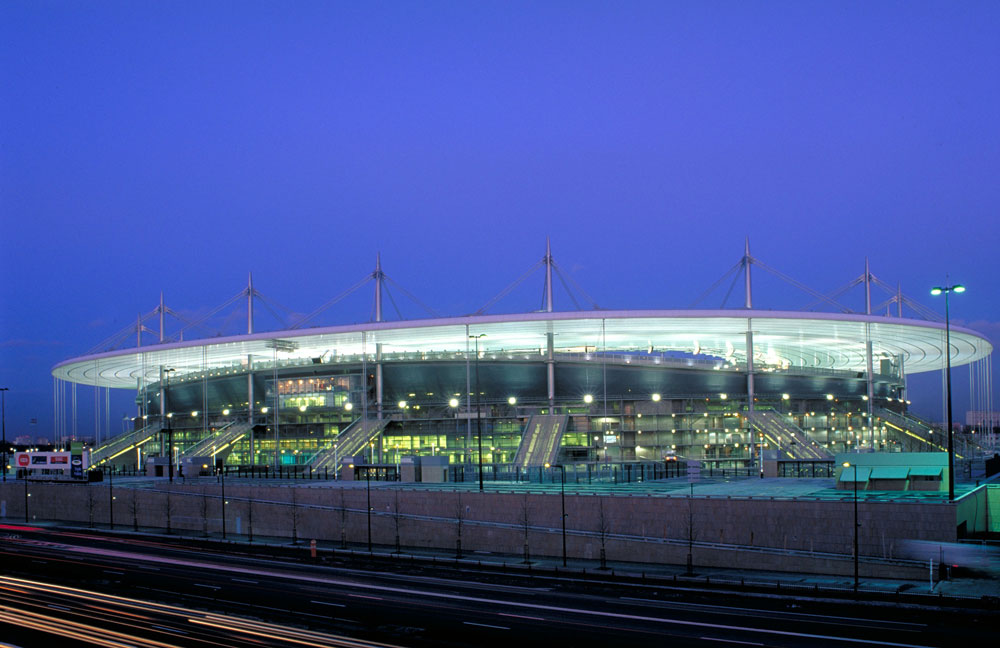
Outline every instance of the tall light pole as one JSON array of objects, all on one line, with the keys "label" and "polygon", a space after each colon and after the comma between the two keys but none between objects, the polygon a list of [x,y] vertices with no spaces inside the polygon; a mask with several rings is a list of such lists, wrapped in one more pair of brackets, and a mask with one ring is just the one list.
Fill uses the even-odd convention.
[{"label": "tall light pole", "polygon": [[475,340],[475,383],[476,397],[477,419],[478,453],[479,485],[480,492],[483,492],[483,471],[482,448],[482,433],[480,403],[479,359],[479,338],[486,337],[486,333],[476,335],[470,335],[469,337]]},{"label": "tall light pole", "polygon": [[560,470],[561,474],[561,510],[562,532],[562,549],[563,567],[567,566],[566,524],[565,499],[565,467],[562,465],[551,465],[547,463],[545,465],[546,468],[556,468]]},{"label": "tall light pole", "polygon": [[843,468],[853,467],[854,501],[854,534],[853,538],[854,552],[854,592],[857,593],[859,585],[859,554],[858,547],[859,541],[858,509],[857,486],[858,482],[857,477],[857,464],[853,465],[848,462],[843,462]]},{"label": "tall light pole", "polygon": [[10,389],[7,387],[0,387],[0,427],[2,427],[3,462],[2,467],[2,481],[6,483],[7,461],[8,450],[5,429],[5,393]]},{"label": "tall light pole", "polygon": [[935,296],[945,294],[946,328],[946,384],[947,418],[948,462],[948,475],[949,501],[954,501],[955,497],[954,490],[954,456],[952,422],[951,368],[950,363],[951,348],[950,341],[950,329],[949,296],[950,292],[961,293],[965,291],[965,287],[961,283],[942,287],[936,286],[931,289],[931,294]]},{"label": "tall light pole", "polygon": [[371,514],[372,510],[370,496],[371,492],[370,488],[371,466],[367,466],[365,470],[366,474],[367,507],[367,522],[368,544],[368,550],[371,555],[372,552]]},{"label": "tall light pole", "polygon": [[221,499],[222,521],[222,538],[226,539],[227,528],[226,527],[226,509],[225,486],[225,464],[224,463],[219,467],[221,490],[220,488]]},{"label": "tall light pole", "polygon": [[171,424],[173,413],[169,413],[166,415],[167,421],[168,443],[168,466],[169,482],[172,483],[174,475],[174,448],[172,442],[172,426]]}]

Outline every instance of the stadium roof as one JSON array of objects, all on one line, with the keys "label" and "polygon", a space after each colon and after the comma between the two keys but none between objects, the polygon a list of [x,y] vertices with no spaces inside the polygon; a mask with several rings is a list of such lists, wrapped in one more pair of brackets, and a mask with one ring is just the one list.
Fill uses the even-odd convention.
[{"label": "stadium roof", "polygon": [[[556,351],[674,351],[744,361],[748,326],[753,331],[755,363],[864,371],[866,366],[865,344],[870,335],[876,367],[880,359],[901,356],[906,374],[942,369],[945,361],[945,327],[943,323],[879,316],[737,309],[733,310],[640,310],[545,312],[368,323],[318,328],[289,330],[159,344],[82,356],[58,364],[51,371],[56,378],[81,384],[134,389],[138,380],[157,381],[161,367],[170,367],[176,376],[216,369],[230,369],[246,361],[248,354],[267,361],[277,352],[280,361],[326,357],[359,356],[363,351],[372,359],[378,343],[387,358],[422,352],[465,354],[470,335],[484,334],[479,347],[487,352],[544,349],[547,333],[553,333]],[[992,346],[983,335],[966,328],[951,326],[952,365],[965,365],[990,355]]]}]

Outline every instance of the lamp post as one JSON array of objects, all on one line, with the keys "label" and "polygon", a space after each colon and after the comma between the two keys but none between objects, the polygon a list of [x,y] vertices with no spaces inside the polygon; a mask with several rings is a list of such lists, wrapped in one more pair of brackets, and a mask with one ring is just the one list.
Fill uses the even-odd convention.
[{"label": "lamp post", "polygon": [[947,418],[948,462],[948,475],[949,501],[954,501],[954,456],[952,422],[951,370],[950,361],[951,349],[950,336],[949,296],[950,292],[961,293],[965,291],[965,287],[961,283],[942,287],[936,286],[931,289],[931,294],[935,296],[944,294],[945,298],[946,330],[946,382]]},{"label": "lamp post", "polygon": [[486,337],[486,333],[476,335],[470,335],[469,337],[475,340],[475,379],[477,418],[478,456],[479,484],[479,490],[483,493],[483,471],[482,448],[482,430],[481,421],[479,367],[479,338]]},{"label": "lamp post", "polygon": [[109,464],[108,466],[109,488],[109,527],[112,531],[114,529],[113,506],[114,501],[113,488],[113,466]]},{"label": "lamp post", "polygon": [[546,468],[556,468],[560,470],[561,474],[561,510],[562,532],[562,549],[563,567],[567,566],[566,524],[565,497],[565,467],[562,465],[551,465],[547,463],[545,465]]},{"label": "lamp post", "polygon": [[169,413],[166,415],[167,421],[168,443],[168,464],[169,482],[172,483],[174,475],[174,447],[172,441],[172,426],[171,424],[173,413]]},{"label": "lamp post", "polygon": [[227,528],[226,527],[226,509],[225,486],[225,464],[224,463],[219,467],[220,473],[221,496],[222,524],[222,538],[226,539]]},{"label": "lamp post", "polygon": [[366,471],[367,501],[367,521],[368,543],[368,550],[371,555],[372,552],[372,543],[371,520],[371,512],[372,510],[370,496],[370,488],[371,466],[367,466]]},{"label": "lamp post", "polygon": [[858,517],[857,476],[857,464],[853,465],[848,462],[843,462],[843,468],[853,467],[853,475],[854,501],[854,533],[853,537],[854,555],[854,592],[857,593],[859,585],[859,553],[858,549],[859,541],[858,535],[859,531]]},{"label": "lamp post", "polygon": [[[166,413],[167,423],[168,447],[169,467],[168,465],[169,482],[173,483],[174,468],[173,463],[174,453],[172,439],[172,427],[171,425],[172,413]],[[166,408],[166,403],[168,391],[170,373],[177,370],[171,367],[165,367],[162,369],[163,377],[163,400],[160,404],[161,408],[161,414]]]},{"label": "lamp post", "polygon": [[8,450],[5,429],[5,393],[10,389],[7,387],[0,387],[0,427],[2,427],[3,460],[2,469],[2,480],[4,484],[6,481],[6,477],[8,458]]}]

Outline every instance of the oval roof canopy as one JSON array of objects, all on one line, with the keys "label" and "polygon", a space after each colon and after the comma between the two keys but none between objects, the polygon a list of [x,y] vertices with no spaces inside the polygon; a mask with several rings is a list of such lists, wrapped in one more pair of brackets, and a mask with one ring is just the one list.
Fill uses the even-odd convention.
[{"label": "oval roof canopy", "polygon": [[[552,333],[556,351],[672,351],[746,361],[746,330],[753,330],[755,363],[863,371],[866,367],[866,342],[870,335],[876,367],[880,359],[901,357],[906,374],[942,369],[945,362],[945,327],[943,323],[880,316],[752,310],[628,310],[490,315],[373,323],[280,331],[159,344],[71,358],[53,367],[55,378],[81,384],[134,389],[140,380],[157,381],[161,367],[172,369],[172,375],[231,369],[245,364],[249,355],[267,362],[277,354],[279,361],[345,356],[374,355],[377,343],[387,360],[420,353],[449,354],[462,358],[473,342],[467,336],[485,334],[479,341],[481,351],[491,352],[545,349],[548,333]],[[989,355],[993,347],[983,335],[966,328],[951,326],[952,366],[971,363]]]}]

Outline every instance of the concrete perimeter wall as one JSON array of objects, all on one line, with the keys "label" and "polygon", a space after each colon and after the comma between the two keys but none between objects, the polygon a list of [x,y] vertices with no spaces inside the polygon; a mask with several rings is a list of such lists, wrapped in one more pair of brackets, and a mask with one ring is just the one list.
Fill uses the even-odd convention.
[{"label": "concrete perimeter wall", "polygon": [[[749,498],[565,495],[568,557],[598,559],[603,543],[608,560],[685,565],[691,528],[694,566],[853,575],[853,502]],[[484,551],[522,555],[526,543],[532,556],[561,556],[560,494],[491,493],[415,490],[396,485],[380,484],[371,488],[373,544],[395,547],[397,531],[402,547],[455,549],[460,536],[463,552]],[[332,542],[366,543],[368,538],[367,494],[363,483],[345,486],[226,486],[226,524],[229,537],[268,536]],[[956,542],[954,504],[918,502],[860,502],[859,506],[861,574],[868,577],[925,578],[926,567],[890,564],[865,558],[896,559],[903,540]],[[220,487],[214,479],[171,484],[164,482],[150,488],[113,488],[115,527],[158,528],[187,534],[220,533],[222,525]],[[52,520],[105,527],[109,520],[109,487],[105,484],[29,484],[28,520]],[[6,512],[5,523],[24,522],[24,483],[10,481],[0,489],[0,512]]]}]

